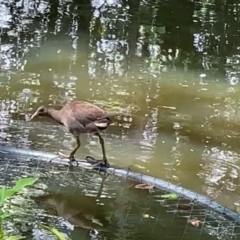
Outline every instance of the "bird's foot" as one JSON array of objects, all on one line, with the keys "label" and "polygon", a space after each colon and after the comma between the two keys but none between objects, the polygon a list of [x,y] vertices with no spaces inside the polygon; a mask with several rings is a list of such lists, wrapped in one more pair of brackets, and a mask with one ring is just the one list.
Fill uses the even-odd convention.
[{"label": "bird's foot", "polygon": [[99,161],[94,158],[95,157],[88,156],[87,155],[85,159],[88,161],[93,162],[97,162]]},{"label": "bird's foot", "polygon": [[127,171],[131,171],[131,168],[129,167],[128,166]]},{"label": "bird's foot", "polygon": [[110,166],[110,165],[107,160],[107,159],[98,160],[90,156],[88,156],[87,155],[86,160],[95,162],[92,164],[92,167],[97,169],[104,168],[109,168]]},{"label": "bird's foot", "polygon": [[78,165],[78,163],[74,157],[70,155],[65,154],[60,152],[58,152],[58,155],[61,157],[65,158],[69,160],[69,164],[72,166],[73,166],[73,162],[76,162]]},{"label": "bird's foot", "polygon": [[93,169],[98,169],[109,168],[110,167],[109,163],[104,161],[105,160],[101,160],[101,161],[92,165]]},{"label": "bird's foot", "polygon": [[65,154],[61,152],[58,152],[58,155],[61,157],[65,158],[70,159],[70,155]]}]

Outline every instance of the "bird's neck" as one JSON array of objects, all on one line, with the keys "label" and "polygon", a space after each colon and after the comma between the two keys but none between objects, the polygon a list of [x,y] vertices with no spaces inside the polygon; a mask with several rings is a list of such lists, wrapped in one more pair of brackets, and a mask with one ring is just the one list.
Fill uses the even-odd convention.
[{"label": "bird's neck", "polygon": [[48,108],[47,111],[47,115],[50,119],[51,118],[57,122],[61,124],[62,124],[61,118],[62,118],[59,110],[54,109],[52,108]]}]

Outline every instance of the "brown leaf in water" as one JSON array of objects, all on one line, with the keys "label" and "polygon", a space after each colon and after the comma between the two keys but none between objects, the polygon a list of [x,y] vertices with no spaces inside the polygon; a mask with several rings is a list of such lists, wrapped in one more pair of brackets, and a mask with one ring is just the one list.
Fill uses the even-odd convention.
[{"label": "brown leaf in water", "polygon": [[196,218],[192,219],[189,219],[188,222],[189,223],[193,225],[194,226],[199,227],[202,222]]},{"label": "brown leaf in water", "polygon": [[154,185],[148,184],[142,183],[144,184],[139,184],[135,185],[135,188],[140,189],[153,189],[154,187]]}]

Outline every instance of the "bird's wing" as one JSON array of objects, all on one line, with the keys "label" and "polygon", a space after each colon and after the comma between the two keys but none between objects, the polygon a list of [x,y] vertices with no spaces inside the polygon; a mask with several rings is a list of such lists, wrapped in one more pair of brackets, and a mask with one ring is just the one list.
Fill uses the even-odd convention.
[{"label": "bird's wing", "polygon": [[85,126],[81,123],[77,121],[73,118],[71,117],[69,117],[64,120],[64,125],[66,126],[70,133],[71,133],[75,136],[77,136],[81,133],[85,132]]},{"label": "bird's wing", "polygon": [[67,105],[61,110],[63,115],[67,115],[84,125],[94,122],[98,119],[101,119],[105,114],[104,110],[90,103],[86,102],[82,102],[78,101],[80,102],[73,102],[68,105]]}]

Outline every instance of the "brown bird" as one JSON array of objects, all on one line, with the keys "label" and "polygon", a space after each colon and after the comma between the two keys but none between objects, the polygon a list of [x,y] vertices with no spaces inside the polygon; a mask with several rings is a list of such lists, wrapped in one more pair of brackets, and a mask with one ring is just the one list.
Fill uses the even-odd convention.
[{"label": "brown bird", "polygon": [[[103,158],[100,164],[104,163],[104,166],[109,167],[109,164],[107,159],[105,150],[104,141],[99,132],[106,129],[112,122],[110,117],[117,114],[107,113],[104,110],[97,106],[88,102],[82,101],[74,101],[64,106],[59,110],[54,109],[41,106],[37,109],[35,113],[31,116],[31,120],[37,116],[45,116],[54,119],[58,123],[65,126],[67,129],[73,136],[76,139],[77,145],[70,154],[67,158],[69,158],[71,163],[75,160],[74,156],[77,151],[81,145],[80,138],[80,134],[85,133],[92,133],[98,136],[102,149]],[[87,156],[86,159],[90,159],[95,160],[93,157]],[[60,153],[58,154],[67,157]]]},{"label": "brown bird", "polygon": [[86,196],[79,192],[73,194],[55,193],[47,193],[42,196],[35,197],[33,198],[41,207],[45,207],[47,211],[48,210],[55,210],[58,216],[62,217],[68,221],[76,227],[80,227],[86,229],[93,229],[105,231],[106,227],[110,226],[111,220],[107,218],[108,209],[111,204],[111,198],[103,198],[102,197],[100,201],[105,204],[99,204],[95,197]]}]

